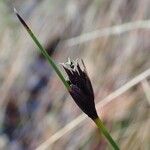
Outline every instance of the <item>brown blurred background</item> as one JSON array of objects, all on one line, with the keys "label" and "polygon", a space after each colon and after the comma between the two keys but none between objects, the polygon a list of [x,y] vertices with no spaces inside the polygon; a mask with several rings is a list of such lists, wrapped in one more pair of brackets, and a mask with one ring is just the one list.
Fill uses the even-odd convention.
[{"label": "brown blurred background", "polygon": [[[63,72],[59,63],[65,62],[69,56],[73,59],[80,58],[84,60],[95,91],[95,102],[97,103],[103,100],[105,105],[100,104],[97,108],[99,114],[103,119],[111,134],[119,144],[121,150],[150,150],[150,122],[149,118],[150,110],[150,43],[150,0],[49,0],[12,0],[0,0],[0,149],[9,150],[33,150],[40,146],[43,142],[49,140],[45,145],[48,149],[57,150],[106,150],[110,149],[106,141],[98,132],[94,124],[90,119],[83,116],[79,119],[70,124],[69,123],[82,113],[69,95],[58,77],[42,55],[38,53],[38,49],[33,42],[23,27],[19,22],[13,12],[13,5],[18,11],[32,29],[48,52],[53,58]],[[112,94],[118,89],[123,92],[115,96]],[[133,82],[128,82],[134,78]],[[105,103],[109,99],[112,101]],[[58,132],[63,130],[65,132]]]}]

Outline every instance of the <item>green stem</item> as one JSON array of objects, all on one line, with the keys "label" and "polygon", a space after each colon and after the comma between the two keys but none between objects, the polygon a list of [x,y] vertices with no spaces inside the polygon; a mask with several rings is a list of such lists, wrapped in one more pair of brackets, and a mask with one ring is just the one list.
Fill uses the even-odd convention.
[{"label": "green stem", "polygon": [[16,14],[18,18],[25,28],[35,43],[38,47],[40,51],[45,57],[48,61],[49,63],[53,68],[63,83],[68,90],[70,89],[70,88],[69,84],[68,84],[60,71],[55,63],[44,48],[42,46],[32,31],[21,17],[17,12],[15,8],[14,11]]},{"label": "green stem", "polygon": [[120,150],[117,144],[113,139],[107,130],[100,118],[96,118],[98,119],[94,119],[94,121],[98,128],[101,134],[101,131],[105,137],[106,137],[108,141],[112,146],[114,149],[115,150]]},{"label": "green stem", "polygon": [[69,85],[64,78],[62,74],[52,59],[47,52],[42,46],[34,35],[32,31],[31,30],[27,30],[33,40],[39,48],[39,49],[43,54],[48,61],[49,63],[53,68],[59,77],[62,81],[66,88],[68,89],[71,87]]}]

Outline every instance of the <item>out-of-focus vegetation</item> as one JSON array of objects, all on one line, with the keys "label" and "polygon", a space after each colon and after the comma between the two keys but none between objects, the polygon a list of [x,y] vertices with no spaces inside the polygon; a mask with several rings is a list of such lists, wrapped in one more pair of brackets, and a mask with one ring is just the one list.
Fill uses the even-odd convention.
[{"label": "out-of-focus vegetation", "polygon": [[[97,103],[141,73],[150,68],[150,8],[150,0],[144,0],[74,0],[29,0],[23,1],[15,0],[11,2],[8,0],[0,0],[0,134],[0,149],[23,150],[33,150],[82,113],[67,92],[60,80],[41,54],[39,54],[36,47],[27,33],[17,19],[13,12],[13,6],[15,6],[19,12],[27,22],[49,53],[57,63],[65,62],[68,57],[84,59],[90,77],[92,81]],[[150,87],[149,76],[146,78],[119,96],[103,107],[98,107],[98,111],[115,140],[119,143],[121,150],[150,150],[150,122],[149,118],[150,110]],[[67,133],[60,136],[56,142],[50,142],[48,149],[58,150],[60,149],[69,150],[104,150],[109,148],[105,139],[100,136],[92,121],[86,119]],[[119,27],[123,32],[117,30],[111,31],[106,29],[119,25],[123,25]],[[130,22],[132,27],[129,31],[124,24]],[[137,25],[137,21],[141,21],[146,24],[141,27]]]}]

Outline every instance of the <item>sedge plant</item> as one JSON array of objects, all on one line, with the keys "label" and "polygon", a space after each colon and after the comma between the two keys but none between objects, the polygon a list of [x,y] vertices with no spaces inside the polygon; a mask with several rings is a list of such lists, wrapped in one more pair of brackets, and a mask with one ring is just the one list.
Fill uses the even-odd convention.
[{"label": "sedge plant", "polygon": [[[78,60],[74,61],[69,59],[68,60],[66,63],[62,63],[62,65],[68,76],[68,80],[66,80],[59,69],[56,64],[53,60],[48,54],[47,52],[40,43],[32,31],[19,14],[16,10],[15,8],[14,11],[16,15],[21,23],[25,28],[37,46],[40,52],[44,55],[48,62],[52,67],[55,71],[56,73],[63,83],[67,90],[70,94],[75,102],[83,112],[91,118],[95,123],[99,130],[105,137],[114,150],[119,150],[119,148],[117,144],[113,139],[109,133],[107,129],[98,115],[95,107],[94,98],[94,94],[92,85],[89,77],[87,73],[85,65],[83,61],[84,60]],[[82,64],[82,68],[80,64],[80,62]]]}]

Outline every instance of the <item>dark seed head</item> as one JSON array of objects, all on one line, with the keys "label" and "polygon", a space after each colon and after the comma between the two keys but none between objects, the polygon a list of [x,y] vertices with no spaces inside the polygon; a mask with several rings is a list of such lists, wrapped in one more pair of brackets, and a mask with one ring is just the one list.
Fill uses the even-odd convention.
[{"label": "dark seed head", "polygon": [[83,69],[82,70],[79,64],[78,60],[74,61],[72,61],[69,59],[68,58],[68,62],[62,64],[64,69],[66,72],[68,76],[70,85],[70,91],[69,91],[72,97],[76,103],[81,109],[83,112],[87,114],[90,118],[95,119],[98,117],[95,106],[94,99],[94,94],[91,82],[87,74],[85,66],[83,62],[83,60],[81,60],[83,67]]}]

